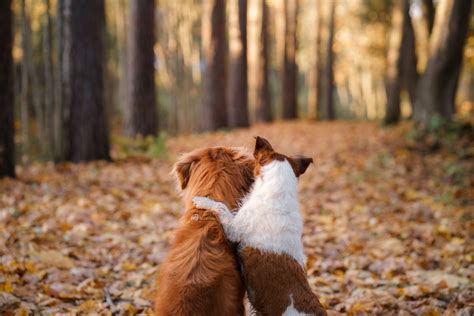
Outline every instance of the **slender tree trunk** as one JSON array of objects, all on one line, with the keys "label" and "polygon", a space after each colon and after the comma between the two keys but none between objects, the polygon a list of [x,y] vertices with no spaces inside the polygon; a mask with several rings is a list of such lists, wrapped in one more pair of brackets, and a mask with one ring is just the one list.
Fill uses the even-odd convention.
[{"label": "slender tree trunk", "polygon": [[333,68],[334,58],[333,47],[335,27],[335,5],[334,1],[329,1],[329,12],[326,23],[327,27],[327,33],[325,47],[325,61],[323,71],[324,75],[323,78],[324,82],[322,85],[322,90],[324,90],[322,98],[321,110],[322,114],[322,118],[327,120],[331,120],[335,119],[335,113],[333,100],[334,90],[334,79]]},{"label": "slender tree trunk", "polygon": [[409,12],[410,8],[410,0],[405,0],[404,12],[403,31],[401,66],[402,87],[408,93],[412,109],[414,108],[416,96],[416,88],[418,80],[417,63],[416,45],[414,29]]},{"label": "slender tree trunk", "polygon": [[29,109],[30,83],[30,79],[28,65],[26,61],[26,56],[25,52],[28,50],[27,35],[27,28],[25,24],[29,22],[26,19],[26,14],[25,3],[23,0],[21,3],[21,10],[22,40],[21,42],[22,50],[24,53],[22,57],[21,68],[21,95],[20,99],[21,107],[21,122],[22,144],[22,152],[24,153],[28,152],[29,142]]},{"label": "slender tree trunk", "polygon": [[203,47],[205,63],[205,68],[204,81],[205,89],[203,119],[203,129],[210,131],[219,129],[227,126],[226,93],[226,67],[227,63],[226,32],[226,0],[205,0],[204,7],[202,29]]},{"label": "slender tree trunk", "polygon": [[319,0],[316,0],[315,5],[316,14],[315,29],[315,43],[314,52],[315,54],[314,63],[310,80],[310,84],[308,98],[308,117],[312,119],[318,119],[318,107],[321,105],[317,102],[320,100],[321,78],[321,55],[320,51],[321,47],[321,15],[320,10],[321,6]]},{"label": "slender tree trunk", "polygon": [[66,157],[65,145],[66,141],[64,135],[65,134],[64,125],[65,119],[63,110],[65,105],[63,95],[63,85],[64,87],[63,79],[64,45],[64,22],[65,0],[57,0],[56,21],[56,28],[57,42],[56,51],[57,65],[55,73],[55,105],[53,117],[53,124],[54,146],[53,158],[55,162],[64,161]]},{"label": "slender tree trunk", "polygon": [[417,89],[417,99],[415,109],[415,120],[425,126],[429,124],[433,116],[438,115],[450,120],[455,111],[455,98],[463,56],[463,50],[466,38],[471,10],[472,1],[460,0],[441,0],[438,6],[432,34],[430,42],[430,54],[427,66],[425,71],[420,79]]},{"label": "slender tree trunk", "polygon": [[[435,16],[435,9],[434,5],[433,0],[423,0],[422,8],[426,23],[428,34],[431,34],[433,28]],[[470,1],[472,0],[468,0],[466,1]]]},{"label": "slender tree trunk", "polygon": [[296,36],[298,1],[284,1],[285,17],[285,43],[284,52],[282,89],[283,93],[283,103],[282,107],[283,111],[282,116],[283,119],[293,119],[297,117],[297,69],[296,58],[297,40]]},{"label": "slender tree trunk", "polygon": [[154,53],[155,33],[155,0],[138,0],[134,1],[129,1],[128,68],[129,79],[128,90],[128,96],[126,106],[124,110],[125,128],[126,135],[133,137],[137,135],[147,136],[148,135],[157,135],[157,117],[155,83]]},{"label": "slender tree trunk", "polygon": [[249,85],[249,96],[254,112],[254,120],[257,122],[269,122],[272,118],[272,114],[270,100],[268,76],[268,34],[267,30],[268,20],[268,7],[265,0],[249,0],[249,67],[248,71]]},{"label": "slender tree trunk", "polygon": [[0,1],[0,178],[6,176],[15,177],[14,158],[14,137],[13,84],[13,62],[12,57],[13,35],[13,13],[11,7],[12,0]]},{"label": "slender tree trunk", "polygon": [[46,8],[43,34],[44,60],[44,79],[45,81],[44,86],[45,108],[45,115],[43,124],[45,136],[43,145],[45,154],[49,157],[51,157],[53,152],[54,136],[53,132],[54,128],[53,129],[55,102],[54,74],[53,65],[53,54],[52,31],[52,24],[50,10],[51,9],[50,0],[44,0]]},{"label": "slender tree trunk", "polygon": [[70,141],[67,158],[72,161],[83,161],[99,159],[109,159],[109,153],[108,130],[103,93],[104,89],[104,34],[105,16],[103,0],[68,0],[69,17],[68,21],[70,33],[65,35],[70,37],[70,49],[65,48],[67,55],[65,61],[69,63],[68,70],[70,89],[70,97],[68,98],[70,114],[69,121],[69,133]]},{"label": "slender tree trunk", "polygon": [[230,127],[245,127],[249,126],[248,109],[248,94],[247,71],[247,0],[229,0],[230,7],[229,18],[229,50],[230,54],[229,59],[230,73],[229,77],[228,120]]}]

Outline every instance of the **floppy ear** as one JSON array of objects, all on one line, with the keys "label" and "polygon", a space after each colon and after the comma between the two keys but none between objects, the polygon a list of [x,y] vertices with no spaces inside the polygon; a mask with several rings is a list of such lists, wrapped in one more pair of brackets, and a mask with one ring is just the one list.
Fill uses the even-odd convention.
[{"label": "floppy ear", "polygon": [[313,163],[313,159],[311,158],[306,157],[302,156],[292,156],[290,158],[293,163],[292,164],[295,174],[298,177],[304,173],[305,173],[306,169],[308,168],[309,164]]},{"label": "floppy ear", "polygon": [[186,187],[188,183],[190,176],[193,164],[197,161],[196,157],[189,155],[184,155],[175,163],[174,168],[174,170],[180,184],[181,189],[184,190]]},{"label": "floppy ear", "polygon": [[273,152],[273,149],[270,143],[264,138],[258,136],[254,138],[256,139],[256,142],[255,144],[254,155],[256,158],[257,154],[267,151]]}]

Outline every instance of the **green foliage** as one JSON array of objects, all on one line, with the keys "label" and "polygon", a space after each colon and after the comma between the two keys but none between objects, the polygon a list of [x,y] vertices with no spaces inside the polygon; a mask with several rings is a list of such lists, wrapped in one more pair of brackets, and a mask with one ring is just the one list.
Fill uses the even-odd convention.
[{"label": "green foliage", "polygon": [[468,143],[472,140],[473,128],[470,123],[462,120],[450,121],[439,115],[434,115],[426,126],[415,126],[408,132],[407,137],[408,140],[419,144],[423,143],[432,149],[437,149],[440,147],[446,147],[452,149],[462,157],[466,158],[469,154],[469,146],[463,146],[466,142]]},{"label": "green foliage", "polygon": [[155,137],[151,136],[143,137],[130,138],[124,137],[113,137],[112,142],[117,156],[122,157],[143,156],[147,156],[151,158],[167,158],[166,141],[167,137],[166,133],[162,133]]}]

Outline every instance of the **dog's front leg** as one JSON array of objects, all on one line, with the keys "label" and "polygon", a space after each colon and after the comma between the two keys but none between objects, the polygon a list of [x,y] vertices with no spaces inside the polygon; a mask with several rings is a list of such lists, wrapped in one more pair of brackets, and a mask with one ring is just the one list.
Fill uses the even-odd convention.
[{"label": "dog's front leg", "polygon": [[196,207],[203,209],[207,209],[215,212],[219,217],[221,223],[224,229],[226,236],[233,242],[238,242],[238,240],[233,240],[229,237],[235,236],[234,231],[233,222],[234,216],[227,207],[224,203],[216,201],[206,197],[194,197],[193,202]]}]

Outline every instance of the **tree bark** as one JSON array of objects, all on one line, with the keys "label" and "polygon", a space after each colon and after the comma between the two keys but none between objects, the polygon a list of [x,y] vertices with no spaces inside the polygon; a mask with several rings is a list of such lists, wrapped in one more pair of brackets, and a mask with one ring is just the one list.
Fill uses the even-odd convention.
[{"label": "tree bark", "polygon": [[250,87],[249,92],[249,96],[254,112],[254,118],[255,122],[268,122],[272,120],[272,115],[269,90],[268,73],[268,34],[267,30],[268,20],[268,8],[266,0],[249,0],[249,64],[250,66],[248,70]]},{"label": "tree bark", "polygon": [[104,87],[104,32],[105,16],[103,0],[68,0],[68,15],[69,33],[70,49],[65,49],[67,55],[65,60],[69,77],[67,81],[70,87],[67,109],[70,111],[69,124],[69,145],[67,159],[74,162],[101,159],[109,160],[109,153],[108,130],[103,93]]},{"label": "tree bark", "polygon": [[12,57],[13,35],[13,14],[11,6],[12,2],[11,0],[0,1],[0,178],[6,176],[15,177],[14,156],[14,131],[13,90],[13,62]]},{"label": "tree bark", "polygon": [[139,135],[145,136],[157,134],[157,117],[155,83],[155,70],[154,65],[155,57],[154,53],[155,33],[155,0],[136,0],[128,2],[129,6],[128,61],[128,96],[126,106],[124,110],[125,130],[126,135],[132,137]]},{"label": "tree bark", "polygon": [[226,76],[227,54],[226,29],[226,0],[206,0],[204,4],[202,28],[203,50],[205,63],[204,84],[204,92],[205,90],[202,129],[209,131],[216,130],[227,126],[226,91]]},{"label": "tree bark", "polygon": [[54,127],[53,129],[55,102],[54,73],[53,66],[53,59],[52,24],[50,10],[51,9],[50,0],[44,0],[46,10],[44,18],[43,42],[44,54],[44,89],[45,115],[43,123],[45,136],[43,146],[43,150],[47,157],[51,157],[53,152],[54,140]]},{"label": "tree bark", "polygon": [[335,27],[335,5],[334,1],[330,1],[326,4],[329,5],[328,14],[326,21],[326,35],[324,49],[325,49],[324,60],[325,58],[324,64],[322,67],[323,78],[321,86],[321,105],[320,114],[322,119],[327,120],[331,120],[335,119],[335,112],[333,100],[334,88],[334,79],[333,68],[334,58],[333,47]]},{"label": "tree bark", "polygon": [[21,45],[23,53],[21,65],[21,94],[20,98],[21,110],[21,132],[22,136],[21,140],[22,148],[22,152],[27,152],[29,144],[29,109],[30,83],[30,79],[28,65],[26,61],[27,56],[26,52],[28,51],[28,44],[27,40],[29,37],[27,33],[29,29],[26,24],[29,23],[26,18],[26,14],[25,1],[22,1],[20,10],[21,14],[21,26],[22,24],[21,33]]},{"label": "tree bark", "polygon": [[37,70],[33,61],[33,57],[31,37],[31,30],[29,17],[27,13],[25,0],[21,0],[22,33],[22,44],[23,52],[22,63],[24,63],[27,70],[29,81],[28,87],[29,91],[25,93],[31,92],[31,99],[36,120],[36,134],[38,137],[39,142],[43,144],[45,142],[44,123],[45,118],[40,90],[40,87]]},{"label": "tree bark", "polygon": [[422,6],[423,14],[425,18],[428,34],[431,34],[433,28],[435,15],[435,9],[434,5],[433,0],[423,0]]},{"label": "tree bark", "polygon": [[405,17],[404,15],[405,7],[408,2],[407,0],[399,0],[394,2],[394,6],[392,12],[392,20],[391,31],[388,46],[387,66],[386,77],[386,92],[387,96],[386,111],[384,120],[384,124],[392,124],[398,122],[400,118],[400,109],[401,75],[402,59],[403,37],[403,29]]},{"label": "tree bark", "polygon": [[425,71],[420,79],[417,89],[417,98],[414,116],[417,123],[427,126],[430,122],[433,116],[438,115],[448,120],[451,119],[455,111],[455,95],[457,88],[463,57],[463,50],[466,38],[471,10],[472,1],[460,0],[442,0],[438,5],[437,11],[430,43],[430,54],[427,66]]},{"label": "tree bark", "polygon": [[285,35],[284,52],[283,71],[282,90],[283,92],[282,119],[293,119],[297,117],[297,67],[296,60],[297,38],[296,36],[298,1],[284,1],[285,19]]},{"label": "tree bark", "polygon": [[415,34],[411,18],[409,13],[410,7],[410,0],[405,0],[404,12],[403,31],[401,66],[402,88],[409,93],[408,94],[412,108],[414,107],[416,99],[416,88],[418,80],[418,75],[417,66],[418,60],[416,50],[416,45]]},{"label": "tree bark", "polygon": [[229,0],[230,7],[229,14],[229,50],[230,54],[229,58],[230,74],[229,78],[228,121],[230,127],[245,127],[249,126],[248,109],[248,93],[247,70],[247,0]]},{"label": "tree bark", "polygon": [[321,13],[320,11],[321,5],[319,0],[316,0],[315,5],[316,14],[315,29],[315,43],[314,52],[315,56],[314,63],[310,80],[310,84],[308,98],[308,117],[312,119],[318,119],[318,112],[320,98],[321,82],[321,55],[320,51],[321,47]]},{"label": "tree bark", "polygon": [[64,75],[65,37],[65,2],[68,0],[57,0],[56,19],[56,24],[57,44],[56,49],[57,65],[55,73],[55,78],[56,82],[55,89],[55,107],[53,116],[53,124],[54,146],[53,158],[55,162],[64,161],[66,158],[66,145],[67,141],[65,137],[65,124],[67,121],[64,115],[65,100],[64,93],[64,89],[66,85],[64,81],[65,77]]}]

